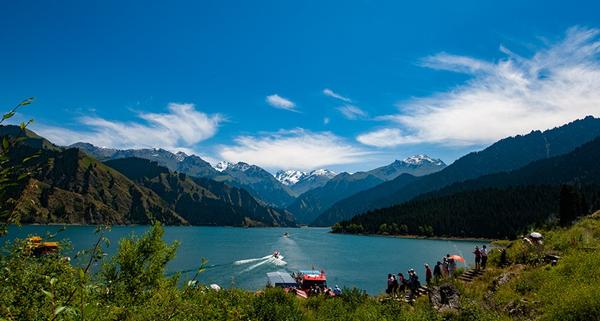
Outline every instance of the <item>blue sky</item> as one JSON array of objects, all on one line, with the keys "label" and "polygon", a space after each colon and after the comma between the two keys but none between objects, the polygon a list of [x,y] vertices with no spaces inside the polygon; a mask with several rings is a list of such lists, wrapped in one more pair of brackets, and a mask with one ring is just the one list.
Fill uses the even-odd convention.
[{"label": "blue sky", "polygon": [[246,161],[271,169],[308,169],[326,167],[338,171],[365,170],[421,152],[450,162],[470,151],[477,150],[502,137],[553,127],[589,114],[600,116],[599,18],[600,4],[595,1],[499,1],[428,1],[405,3],[398,1],[62,1],[3,1],[0,16],[0,103],[8,108],[25,97],[36,96],[36,102],[23,111],[22,118],[35,117],[34,130],[62,145],[85,140],[101,146],[123,148],[159,147],[196,153],[210,160]]}]

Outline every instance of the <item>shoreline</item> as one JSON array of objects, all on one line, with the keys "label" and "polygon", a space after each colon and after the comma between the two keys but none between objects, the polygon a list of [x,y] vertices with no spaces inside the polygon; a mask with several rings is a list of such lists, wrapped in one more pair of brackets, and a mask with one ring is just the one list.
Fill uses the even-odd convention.
[{"label": "shoreline", "polygon": [[471,242],[476,241],[491,243],[500,239],[495,239],[472,237],[464,237],[442,236],[435,236],[431,237],[418,235],[395,235],[375,234],[357,233],[359,234],[345,233],[337,233],[329,232],[333,234],[348,235],[362,236],[371,237],[387,237],[392,238],[413,239],[434,240],[457,241],[467,241]]},{"label": "shoreline", "polygon": [[[467,241],[471,242],[478,241],[491,243],[502,239],[495,239],[472,237],[435,236],[431,237],[418,235],[396,235],[374,234],[358,233],[360,234],[344,233],[336,233],[329,231],[332,234],[347,235],[371,237],[386,237],[391,238],[414,239],[432,240],[453,241]],[[29,223],[31,224],[9,225],[13,227],[32,226],[45,226],[58,227],[62,226],[69,227],[96,227],[100,226],[117,227],[148,227],[153,225],[147,224],[122,224],[110,225],[94,224],[72,223],[49,223],[45,224],[39,223]],[[240,226],[218,225],[162,225],[165,227],[187,227],[191,228],[196,227],[232,228],[247,229],[252,229],[257,228],[261,229],[278,228],[284,229],[288,228],[291,229],[304,228],[325,229],[329,227],[293,226]]]}]

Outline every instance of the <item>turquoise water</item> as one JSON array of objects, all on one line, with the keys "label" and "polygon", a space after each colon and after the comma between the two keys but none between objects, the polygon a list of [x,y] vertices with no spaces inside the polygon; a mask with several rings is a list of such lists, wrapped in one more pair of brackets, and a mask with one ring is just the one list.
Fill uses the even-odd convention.
[{"label": "turquoise water", "polygon": [[[294,271],[313,268],[326,270],[329,286],[336,285],[350,287],[355,286],[366,290],[371,294],[379,294],[385,290],[387,273],[405,272],[412,267],[423,277],[423,263],[432,265],[446,253],[464,255],[468,263],[472,262],[472,248],[483,243],[471,241],[408,239],[401,238],[360,236],[331,234],[327,228],[254,228],[204,227],[165,227],[165,239],[170,242],[179,239],[180,245],[176,258],[168,267],[168,272],[191,270],[198,267],[202,257],[209,259],[209,268],[201,275],[200,280],[208,284],[216,283],[224,287],[234,286],[254,290],[264,287],[266,283],[266,273],[279,270]],[[96,240],[95,227],[89,226],[68,226],[65,230],[57,234],[56,239],[69,239],[72,243],[74,251],[92,247]],[[116,251],[118,240],[133,233],[140,235],[147,230],[147,226],[123,226],[114,228],[106,235],[111,241],[111,245],[106,251],[110,254]],[[62,228],[58,226],[25,226],[9,228],[8,239],[36,234],[44,237],[47,232],[54,233]],[[277,266],[283,262],[273,260],[259,259],[271,254],[278,249],[284,257],[285,266]],[[194,272],[186,272],[182,278],[191,277]],[[257,259],[250,262],[235,262],[245,259]],[[282,236],[284,232],[290,233],[288,238]]]}]

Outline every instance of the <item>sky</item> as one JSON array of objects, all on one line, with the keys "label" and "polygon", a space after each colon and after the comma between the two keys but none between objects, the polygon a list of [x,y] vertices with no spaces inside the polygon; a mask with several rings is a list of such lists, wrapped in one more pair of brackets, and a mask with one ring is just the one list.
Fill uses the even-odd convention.
[{"label": "sky", "polygon": [[270,170],[327,168],[340,172],[366,170],[421,153],[450,163],[468,152],[479,150],[504,137],[552,128],[587,115],[600,116],[600,2],[594,1],[330,1],[23,1],[0,1],[0,104],[8,110],[24,98],[35,96],[35,102],[21,111],[17,119],[36,119],[31,128],[57,144],[66,145],[81,141],[112,148],[159,148],[196,154],[213,163],[223,160],[256,164]]}]

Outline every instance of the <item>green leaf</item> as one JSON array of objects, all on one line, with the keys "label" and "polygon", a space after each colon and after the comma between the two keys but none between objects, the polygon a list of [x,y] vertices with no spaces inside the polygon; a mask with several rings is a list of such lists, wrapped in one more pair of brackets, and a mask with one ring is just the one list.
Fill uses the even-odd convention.
[{"label": "green leaf", "polygon": [[11,112],[4,114],[2,118],[2,121],[12,118],[15,114],[15,111],[11,111]]},{"label": "green leaf", "polygon": [[60,306],[56,308],[54,312],[54,315],[57,315],[66,309],[66,307],[64,306]]},{"label": "green leaf", "polygon": [[5,151],[7,151],[9,147],[9,142],[7,137],[5,137],[7,136],[3,137],[2,144],[4,152]]},{"label": "green leaf", "polygon": [[51,278],[50,281],[50,285],[54,286],[58,280],[56,279],[58,278]]},{"label": "green leaf", "polygon": [[31,104],[35,98],[34,97],[30,97],[20,102],[18,106],[20,107],[21,106],[25,106]]},{"label": "green leaf", "polygon": [[50,298],[53,298],[53,294],[50,292],[43,289],[40,290],[44,293],[44,294]]}]

